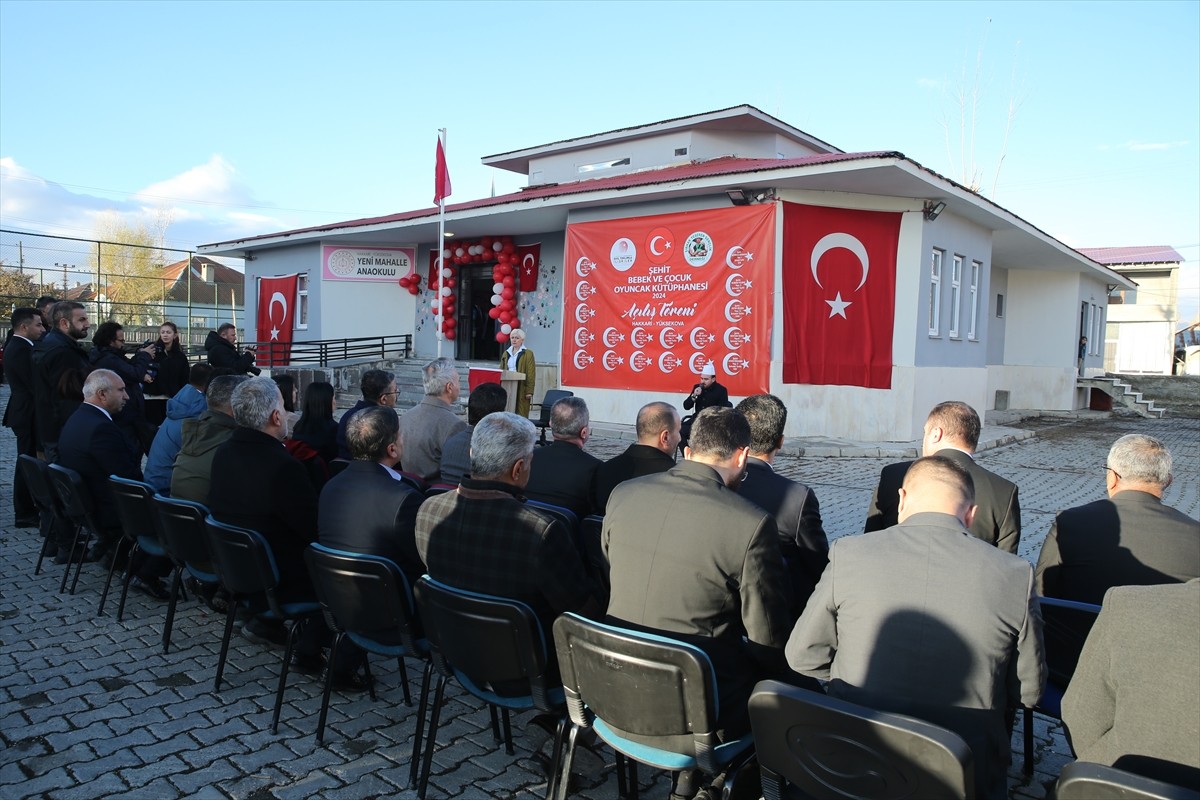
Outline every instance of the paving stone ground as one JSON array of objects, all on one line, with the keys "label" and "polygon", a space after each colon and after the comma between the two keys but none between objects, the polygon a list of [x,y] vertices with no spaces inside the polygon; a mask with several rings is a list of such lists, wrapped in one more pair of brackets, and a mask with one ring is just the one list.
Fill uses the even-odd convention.
[{"label": "paving stone ground", "polygon": [[[292,674],[277,735],[268,731],[280,652],[235,634],[222,691],[212,691],[222,620],[196,602],[180,603],[170,652],[163,655],[160,642],[165,606],[132,592],[123,622],[117,623],[112,602],[102,618],[95,615],[104,574],[96,564],[85,567],[75,595],[57,593],[61,566],[33,575],[39,541],[34,530],[14,529],[9,489],[15,457],[13,436],[3,431],[0,446],[0,798],[207,798],[220,799],[416,797],[407,780],[416,712],[403,704],[396,663],[373,659],[380,697],[333,695],[324,747],[313,740],[320,697],[317,678]],[[1146,432],[1164,439],[1176,455],[1176,480],[1166,501],[1200,518],[1200,420],[1087,419],[1036,419],[1019,425],[1037,436],[981,454],[982,463],[1020,485],[1024,527],[1021,555],[1034,561],[1055,510],[1103,497],[1103,459],[1112,440],[1127,432]],[[515,757],[493,741],[485,707],[464,693],[451,689],[433,762],[430,798],[535,798],[545,793],[546,735],[524,715],[513,716]],[[784,473],[807,481],[818,493],[828,533],[832,538],[860,532],[883,458],[783,458],[776,465]],[[1029,780],[1021,772],[1021,728],[1014,733],[1010,789],[1011,800],[1039,799],[1071,756],[1059,723],[1037,717],[1035,771]],[[597,800],[617,797],[612,753],[597,747],[579,752],[576,797]],[[643,767],[639,775],[647,797],[666,797],[668,777]],[[604,459],[624,450],[627,440],[593,439],[588,449]],[[415,702],[420,669],[409,669]],[[7,387],[0,389],[0,407],[6,402]]]}]

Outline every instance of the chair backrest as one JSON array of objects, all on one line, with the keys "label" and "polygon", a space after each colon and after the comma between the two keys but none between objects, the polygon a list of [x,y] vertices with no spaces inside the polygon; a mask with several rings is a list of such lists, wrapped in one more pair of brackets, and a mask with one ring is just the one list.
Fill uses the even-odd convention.
[{"label": "chair backrest", "polygon": [[696,757],[702,769],[711,773],[716,766],[708,760],[716,744],[718,705],[715,676],[709,657],[696,646],[653,634],[632,631],[586,619],[576,614],[564,613],[554,623],[554,637],[569,715],[575,724],[591,727],[594,717],[633,742]]},{"label": "chair backrest", "polygon": [[77,525],[90,525],[89,520],[94,508],[93,499],[91,495],[78,472],[57,464],[49,464],[48,471],[49,482],[59,501],[59,506],[64,516]]},{"label": "chair backrest", "polygon": [[1098,605],[1054,598],[1039,598],[1043,620],[1044,643],[1050,682],[1063,689],[1068,685],[1077,665],[1083,646],[1101,609]]},{"label": "chair backrest", "polygon": [[216,521],[211,514],[205,518],[205,526],[212,557],[223,586],[234,595],[241,596],[265,593],[274,606],[273,591],[279,583],[279,572],[272,552],[266,540],[256,531]]},{"label": "chair backrest", "polygon": [[397,473],[400,477],[401,482],[423,494],[428,490],[429,484],[418,474],[402,470]]},{"label": "chair backrest", "polygon": [[155,493],[153,487],[143,482],[109,475],[109,486],[125,537],[132,540],[148,537],[158,540],[158,525],[157,516],[151,504],[152,499]]},{"label": "chair backrest", "polygon": [[425,575],[413,587],[417,610],[425,631],[434,665],[444,674],[456,674],[478,688],[527,681],[530,695],[540,709],[551,711],[546,676],[548,660],[547,646],[540,622],[530,607],[520,601],[456,589]]},{"label": "chair backrest", "polygon": [[558,389],[551,389],[546,391],[541,404],[539,420],[536,422],[537,427],[545,428],[549,426],[550,422],[550,415],[553,405],[564,398],[575,396],[573,391]]},{"label": "chair backrest", "polygon": [[23,454],[18,457],[16,468],[21,474],[36,504],[41,511],[52,513],[57,513],[57,498],[49,482],[48,473],[48,463],[30,455]]},{"label": "chair backrest", "polygon": [[1061,772],[1057,787],[1056,795],[1059,800],[1200,800],[1200,792],[1193,789],[1166,783],[1148,778],[1110,766],[1083,762],[1074,762],[1066,765]]},{"label": "chair backrest", "polygon": [[873,710],[829,696],[774,681],[761,681],[749,699],[749,713],[766,796],[768,784],[778,798],[780,777],[797,788],[802,796],[817,798],[872,797],[958,799],[974,797],[973,760],[969,746],[955,733],[912,717]]},{"label": "chair backrest", "polygon": [[151,505],[157,516],[159,523],[158,529],[163,548],[175,563],[192,565],[209,563],[214,560],[210,549],[205,525],[208,509],[200,503],[156,495],[151,498]]},{"label": "chair backrest", "polygon": [[447,492],[457,490],[459,485],[445,482],[437,482],[430,485],[425,489],[424,494],[426,498]]},{"label": "chair backrest", "polygon": [[575,512],[565,507],[528,498],[526,505],[544,516],[561,521],[572,534],[579,529],[579,519]]},{"label": "chair backrest", "polygon": [[375,639],[381,633],[398,634],[408,652],[417,651],[411,622],[414,618],[412,592],[405,576],[394,562],[384,557],[343,551],[312,543],[305,551],[305,559],[318,598],[328,614],[334,630],[356,633]]},{"label": "chair backrest", "polygon": [[610,588],[607,561],[602,550],[602,537],[603,515],[592,515],[586,517],[580,522],[579,531],[579,539],[589,573],[601,583],[606,591]]}]

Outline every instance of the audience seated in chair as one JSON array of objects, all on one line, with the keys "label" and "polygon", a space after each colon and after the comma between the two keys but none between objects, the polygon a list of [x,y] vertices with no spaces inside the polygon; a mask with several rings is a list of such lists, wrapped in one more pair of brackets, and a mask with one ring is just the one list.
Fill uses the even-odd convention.
[{"label": "audience seated in chair", "polygon": [[590,419],[586,403],[582,398],[572,396],[560,400],[552,406],[550,426],[554,441],[549,445],[537,448],[533,454],[531,470],[525,493],[529,498],[568,509],[581,519],[591,513],[594,507],[593,488],[595,473],[601,461],[583,450],[590,436]]},{"label": "audience seated in chair", "polygon": [[620,454],[598,466],[595,475],[595,513],[603,514],[612,491],[622,482],[638,477],[663,472],[675,466],[675,452],[679,445],[681,419],[677,410],[666,402],[651,402],[639,410],[636,420],[637,441]]},{"label": "audience seated in chair", "polygon": [[403,414],[400,421],[405,453],[403,468],[426,482],[437,481],[439,477],[443,446],[450,437],[467,429],[467,425],[458,414],[458,403],[461,391],[459,374],[451,358],[438,358],[423,367],[423,386],[425,394],[420,403]]},{"label": "audience seated in chair", "polygon": [[238,385],[248,379],[246,375],[221,375],[211,378],[206,392],[207,410],[194,420],[184,420],[181,430],[181,446],[171,474],[170,497],[208,505],[213,460],[218,448],[228,440],[237,426],[233,416],[231,397]]},{"label": "audience seated in chair", "polygon": [[470,442],[474,427],[481,419],[490,414],[504,411],[507,404],[507,391],[498,383],[482,383],[471,391],[468,401],[468,428],[453,434],[444,443],[441,456],[439,485],[456,485],[470,473]]},{"label": "audience seated in chair", "polygon": [[198,363],[191,366],[187,384],[165,403],[166,418],[159,426],[148,455],[145,471],[145,480],[156,492],[168,494],[176,458],[182,446],[182,431],[185,420],[198,418],[207,408],[206,390],[214,369],[208,364]]}]

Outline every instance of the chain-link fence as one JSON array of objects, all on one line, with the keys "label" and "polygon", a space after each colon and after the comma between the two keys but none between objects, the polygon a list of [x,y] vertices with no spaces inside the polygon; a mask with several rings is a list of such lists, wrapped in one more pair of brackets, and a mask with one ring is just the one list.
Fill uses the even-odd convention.
[{"label": "chain-link fence", "polygon": [[208,332],[229,321],[240,328],[244,323],[244,274],[220,262],[187,251],[143,245],[63,237],[0,229],[0,333],[7,333],[9,316],[16,307],[31,306],[42,295],[84,303],[94,324],[111,319],[125,325],[127,342],[157,338],[157,329],[164,321],[175,323],[185,344],[194,349],[202,345]]}]

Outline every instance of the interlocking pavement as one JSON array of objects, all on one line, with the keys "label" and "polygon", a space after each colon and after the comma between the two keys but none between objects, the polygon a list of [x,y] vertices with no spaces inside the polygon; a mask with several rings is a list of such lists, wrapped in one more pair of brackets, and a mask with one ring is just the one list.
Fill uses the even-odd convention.
[{"label": "interlocking pavement", "polygon": [[[105,574],[98,565],[85,565],[76,595],[57,593],[62,568],[47,563],[39,576],[32,575],[40,541],[32,529],[14,529],[9,489],[16,454],[12,434],[0,431],[0,739],[0,798],[251,798],[323,798],[416,797],[407,780],[416,709],[404,706],[396,663],[372,658],[379,698],[334,693],[323,747],[314,738],[321,689],[317,678],[292,673],[277,736],[268,731],[281,651],[235,635],[221,692],[212,690],[222,619],[195,601],[179,604],[170,653],[163,655],[160,641],[165,605],[131,591],[124,621],[118,624],[112,597],[103,618],[95,614]],[[1176,458],[1176,477],[1166,501],[1194,517],[1200,517],[1200,420],[1036,419],[1019,425],[1037,436],[982,453],[982,463],[1020,485],[1024,528],[1021,556],[1034,560],[1055,511],[1103,496],[1103,461],[1110,443],[1125,432],[1146,432],[1166,440]],[[513,715],[515,757],[493,741],[487,709],[461,691],[450,689],[435,754],[429,797],[534,798],[545,793],[546,734],[525,715]],[[860,532],[883,458],[782,457],[776,468],[808,483],[817,492],[830,538]],[[1021,729],[1015,732],[1010,798],[1041,798],[1070,756],[1060,723],[1037,718],[1035,774],[1027,780],[1021,772]],[[616,779],[610,751],[582,750],[576,760],[575,798],[616,798]],[[667,777],[643,767],[640,774],[647,797],[666,797]],[[629,442],[615,438],[596,438],[588,448],[603,459],[621,451]],[[415,703],[419,688],[420,669],[415,663],[408,669]]]}]

